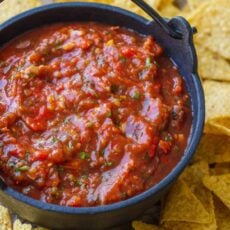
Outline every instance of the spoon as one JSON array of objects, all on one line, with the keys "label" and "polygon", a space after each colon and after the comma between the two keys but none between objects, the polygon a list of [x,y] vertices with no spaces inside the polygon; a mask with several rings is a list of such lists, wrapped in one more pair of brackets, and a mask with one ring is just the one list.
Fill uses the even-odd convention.
[{"label": "spoon", "polygon": [[156,23],[157,23],[172,37],[176,39],[182,39],[183,37],[182,33],[181,33],[178,31],[173,30],[169,25],[164,18],[163,18],[151,7],[145,1],[141,0],[130,0],[133,2],[141,8],[150,16],[154,19]]}]

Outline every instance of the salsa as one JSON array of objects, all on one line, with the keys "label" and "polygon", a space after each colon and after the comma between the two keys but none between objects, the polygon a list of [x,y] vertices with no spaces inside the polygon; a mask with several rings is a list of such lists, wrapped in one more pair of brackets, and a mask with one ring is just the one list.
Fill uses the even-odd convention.
[{"label": "salsa", "polygon": [[66,206],[80,207],[85,206],[95,206],[117,202],[139,194],[157,183],[171,171],[181,158],[187,145],[190,132],[192,117],[190,99],[184,81],[174,63],[164,54],[163,50],[156,42],[152,36],[144,36],[128,29],[91,22],[79,23],[71,23],[48,25],[28,32],[11,41],[0,49],[0,176],[7,185],[33,198],[46,202]]}]

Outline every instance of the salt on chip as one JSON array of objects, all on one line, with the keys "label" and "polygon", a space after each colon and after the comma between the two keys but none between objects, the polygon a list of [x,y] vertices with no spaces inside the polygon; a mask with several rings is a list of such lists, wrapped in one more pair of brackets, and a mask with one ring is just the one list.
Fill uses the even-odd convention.
[{"label": "salt on chip", "polygon": [[175,183],[169,192],[165,199],[161,217],[161,223],[163,223],[167,221],[181,221],[206,224],[211,222],[211,219],[209,213],[207,212],[202,204],[198,198],[194,195],[186,184],[183,180],[179,179],[179,180],[175,182]]},{"label": "salt on chip", "polygon": [[22,224],[20,220],[17,219],[17,221],[16,219],[13,225],[13,230],[32,230],[32,226],[29,224]]},{"label": "salt on chip", "polygon": [[0,4],[0,23],[4,22],[5,21],[11,17],[15,16],[15,15],[27,10],[41,5],[41,1],[39,0],[5,0],[1,3]]},{"label": "salt on chip", "polygon": [[196,12],[189,17],[189,21],[192,25],[196,27],[198,31],[197,35],[195,37],[195,41],[200,44],[226,58],[226,59],[230,59],[230,44],[229,46],[230,40],[230,0],[223,1],[225,5],[220,4],[221,1],[217,1],[211,1],[206,3],[208,4],[203,4]]},{"label": "salt on chip", "polygon": [[207,48],[202,45],[196,44],[196,49],[198,57],[199,63],[198,68],[200,77],[203,79],[213,80],[217,80],[230,81],[230,63],[225,59],[217,53],[213,52]]},{"label": "salt on chip", "polygon": [[204,185],[218,197],[230,210],[230,174],[222,174],[224,175],[208,176],[204,177],[203,181]]},{"label": "salt on chip", "polygon": [[144,223],[140,221],[133,221],[132,223],[132,227],[136,230],[160,230],[160,227],[156,226],[157,225],[152,225]]},{"label": "salt on chip", "polygon": [[8,209],[0,205],[0,230],[11,230],[12,228],[10,216]]},{"label": "salt on chip", "polygon": [[229,162],[230,162],[230,137],[223,135],[204,134],[201,139],[200,143],[193,158],[193,162],[204,160],[210,164],[216,163]]},{"label": "salt on chip", "polygon": [[[205,132],[208,133],[221,134],[225,134],[230,136],[230,105],[229,101],[230,89],[230,83],[224,82],[219,82],[208,80],[203,82],[203,84],[206,102],[206,123]],[[229,134],[228,132],[229,129]]]},{"label": "salt on chip", "polygon": [[229,230],[230,228],[230,211],[219,199],[215,197],[214,199],[215,209],[215,214],[217,222],[217,226],[218,230]]}]

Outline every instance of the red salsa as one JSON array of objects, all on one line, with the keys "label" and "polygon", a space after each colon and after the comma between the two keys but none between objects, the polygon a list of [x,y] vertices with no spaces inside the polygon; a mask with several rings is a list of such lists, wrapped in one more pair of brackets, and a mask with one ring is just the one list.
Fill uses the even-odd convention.
[{"label": "red salsa", "polygon": [[186,147],[190,132],[192,116],[189,96],[183,80],[176,67],[164,53],[162,48],[158,45],[152,36],[143,36],[133,31],[115,26],[110,26],[91,22],[86,23],[73,23],[49,25],[26,33],[18,37],[1,48],[0,53],[0,175],[7,185],[31,197],[50,203],[74,207],[93,206],[117,202],[141,193],[157,183],[168,174],[181,158]]}]

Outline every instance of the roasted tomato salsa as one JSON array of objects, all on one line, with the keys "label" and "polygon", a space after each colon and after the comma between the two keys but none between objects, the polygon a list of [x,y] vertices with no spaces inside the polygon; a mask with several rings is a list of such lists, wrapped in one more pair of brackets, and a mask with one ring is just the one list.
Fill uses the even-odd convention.
[{"label": "roasted tomato salsa", "polygon": [[46,202],[60,205],[77,207],[102,205],[120,201],[129,198],[146,190],[158,182],[169,173],[181,158],[186,147],[190,131],[192,116],[189,96],[182,78],[179,73],[177,68],[163,52],[152,36],[144,36],[128,29],[91,22],[49,25],[23,34],[0,49],[0,175],[7,185],[29,196]]}]

